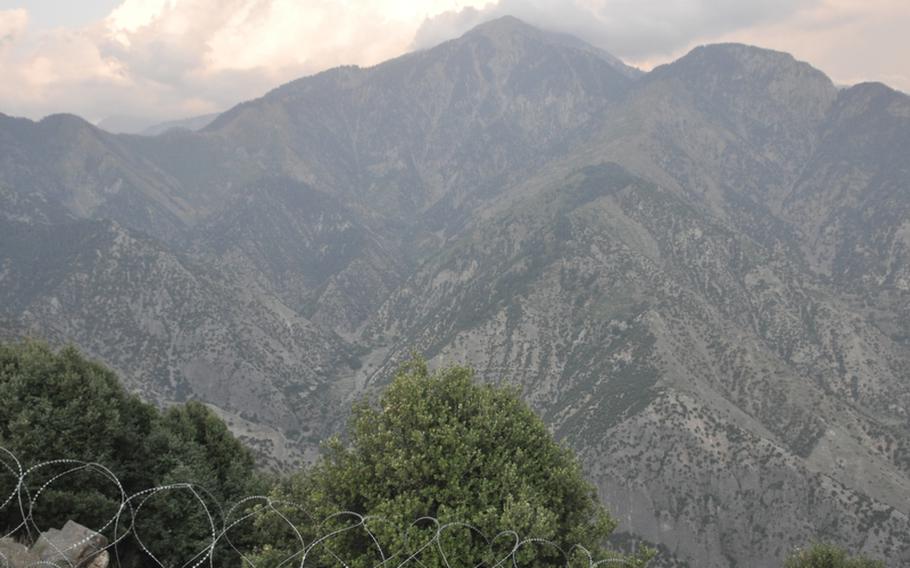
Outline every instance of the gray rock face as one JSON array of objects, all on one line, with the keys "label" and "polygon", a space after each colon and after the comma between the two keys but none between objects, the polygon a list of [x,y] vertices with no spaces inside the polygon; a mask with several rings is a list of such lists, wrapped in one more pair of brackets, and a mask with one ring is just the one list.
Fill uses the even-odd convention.
[{"label": "gray rock face", "polygon": [[0,541],[0,567],[7,568],[18,568],[26,566],[39,560],[37,556],[30,554],[28,547],[16,542],[9,538],[2,538]]},{"label": "gray rock face", "polygon": [[110,556],[105,548],[108,544],[105,537],[72,521],[68,521],[61,529],[51,529],[41,534],[30,549],[9,539],[0,539],[0,566],[7,568],[23,568],[34,565],[55,565],[64,568],[107,568],[110,562]]},{"label": "gray rock face", "polygon": [[896,566],[910,561],[910,175],[910,97],[873,83],[838,91],[822,73],[786,54],[740,45],[707,46],[643,75],[590,46],[507,19],[486,24],[456,40],[370,68],[345,67],[298,80],[224,113],[199,132],[171,131],[156,137],[111,136],[70,115],[36,123],[0,116],[0,334],[30,333],[75,343],[109,363],[148,398],[164,402],[196,396],[210,403],[275,466],[309,458],[321,437],[340,429],[350,400],[377,392],[412,347],[438,362],[464,361],[476,366],[482,380],[515,382],[560,437],[577,450],[623,530],[661,545],[665,564],[777,566],[790,548],[815,538],[832,540]]}]

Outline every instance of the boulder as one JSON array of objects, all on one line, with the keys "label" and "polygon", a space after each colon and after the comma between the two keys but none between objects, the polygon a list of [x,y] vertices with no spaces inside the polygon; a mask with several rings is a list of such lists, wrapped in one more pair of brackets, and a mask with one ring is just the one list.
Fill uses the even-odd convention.
[{"label": "boulder", "polygon": [[[73,521],[68,521],[62,529],[51,529],[41,534],[29,552],[31,556],[37,557],[41,561],[55,564],[63,568],[107,568],[110,558],[108,552],[103,549],[107,546],[108,542],[104,536]],[[10,568],[19,568],[14,562]]]},{"label": "boulder", "polygon": [[18,568],[36,563],[40,560],[38,556],[30,552],[27,547],[9,538],[0,538],[0,568]]}]

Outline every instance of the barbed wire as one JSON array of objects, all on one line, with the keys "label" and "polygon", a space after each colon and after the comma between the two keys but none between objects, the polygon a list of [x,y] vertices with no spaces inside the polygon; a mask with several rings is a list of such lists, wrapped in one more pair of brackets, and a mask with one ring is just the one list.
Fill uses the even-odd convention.
[{"label": "barbed wire", "polygon": [[[116,495],[116,509],[99,527],[88,527],[88,535],[62,549],[50,539],[44,539],[58,557],[52,561],[37,561],[25,566],[16,566],[0,551],[0,568],[60,567],[62,562],[68,568],[85,568],[86,564],[75,564],[66,554],[87,545],[100,535],[108,544],[94,549],[92,557],[106,550],[114,566],[121,567],[120,546],[131,538],[150,561],[162,568],[166,566],[143,539],[138,522],[146,505],[155,497],[173,492],[186,492],[202,514],[208,538],[194,555],[178,566],[186,568],[216,567],[215,553],[219,546],[235,553],[243,568],[258,568],[255,560],[241,550],[230,540],[229,533],[244,524],[268,516],[276,516],[297,542],[297,547],[279,562],[278,567],[307,568],[307,562],[319,553],[334,559],[340,568],[352,568],[331,545],[333,540],[350,531],[363,531],[379,562],[372,568],[429,568],[421,558],[426,553],[436,553],[443,568],[451,568],[450,553],[443,538],[446,533],[461,529],[482,540],[496,561],[475,563],[472,568],[519,568],[521,553],[531,547],[549,548],[568,566],[572,557],[586,560],[585,568],[596,568],[607,565],[632,566],[627,558],[620,556],[595,561],[590,551],[579,544],[565,550],[556,543],[543,538],[523,537],[513,530],[504,530],[490,538],[476,527],[466,522],[443,522],[431,516],[419,517],[400,531],[405,551],[393,553],[384,550],[376,533],[371,527],[381,523],[392,524],[387,518],[340,510],[320,520],[313,519],[301,505],[266,495],[253,495],[242,498],[226,509],[200,484],[188,482],[172,483],[128,493],[115,473],[101,463],[70,459],[55,459],[25,467],[11,451],[0,446],[0,474],[9,474],[15,485],[8,495],[0,495],[0,516],[16,510],[21,520],[0,537],[35,542],[44,532],[34,519],[42,497],[63,480],[80,473],[95,474],[108,483]],[[435,529],[427,540],[412,547],[410,541],[412,529],[427,524]],[[305,529],[291,519],[291,510],[308,516],[314,528],[324,527],[326,533]],[[317,534],[308,543],[305,534]],[[338,526],[339,521],[348,521],[342,526]]]}]

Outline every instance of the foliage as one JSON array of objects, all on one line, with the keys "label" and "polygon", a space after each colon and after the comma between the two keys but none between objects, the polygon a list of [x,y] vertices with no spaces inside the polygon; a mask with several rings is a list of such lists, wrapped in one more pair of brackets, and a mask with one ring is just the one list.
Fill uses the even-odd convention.
[{"label": "foliage", "polygon": [[[71,459],[102,464],[117,476],[127,494],[172,483],[193,483],[220,523],[218,506],[263,490],[250,451],[231,435],[224,423],[202,404],[193,402],[161,412],[124,391],[113,371],[84,358],[74,347],[67,347],[56,353],[45,344],[31,341],[13,345],[0,345],[0,446],[10,450],[25,467],[55,459]],[[155,551],[164,565],[181,564],[211,542],[210,524],[190,491],[176,488],[165,493],[151,495],[136,518],[136,528],[146,546]],[[61,477],[40,494],[34,513],[34,521],[41,530],[62,526],[69,518],[89,527],[102,527],[117,511],[121,497],[116,485],[97,473],[81,472]],[[0,510],[0,533],[16,529],[22,518],[18,508],[9,506]],[[37,485],[69,469],[73,464],[58,464],[38,470],[28,478]],[[120,549],[125,564],[141,562],[136,540],[128,539]],[[5,497],[13,490],[16,477],[4,470],[0,474],[0,489]],[[34,537],[34,531],[20,531],[20,538]]]},{"label": "foliage", "polygon": [[822,543],[816,543],[808,548],[795,551],[788,557],[785,563],[785,568],[884,568],[884,563],[857,556],[852,557],[844,550],[834,545]]},{"label": "foliage", "polygon": [[[304,541],[351,526],[351,516],[337,516],[318,523],[338,511],[350,511],[367,516],[367,524],[387,557],[394,552],[401,561],[436,532],[432,522],[410,524],[416,519],[430,516],[441,523],[464,522],[491,537],[505,530],[550,541],[568,553],[578,543],[591,550],[595,560],[616,557],[603,547],[603,542],[617,525],[598,501],[593,486],[586,481],[572,452],[555,442],[543,423],[520,399],[515,389],[474,384],[470,368],[453,366],[430,373],[424,361],[416,359],[403,366],[381,398],[378,409],[363,403],[355,407],[349,427],[350,446],[336,438],[327,443],[324,458],[308,471],[297,473],[276,489],[275,499],[299,504],[302,508],[287,507],[281,512],[299,527],[312,527],[304,536]],[[367,531],[360,529],[339,533],[329,545],[313,548],[306,563],[337,564],[336,553],[352,568],[374,566],[383,561]],[[479,535],[466,528],[458,528],[441,542],[448,556],[466,563],[484,561],[491,566],[513,542],[504,536],[489,547]],[[259,529],[275,544],[261,553],[258,565],[274,565],[300,549],[278,515],[265,513],[258,519]],[[566,560],[551,546],[528,545],[516,557],[522,564],[535,566],[564,565]],[[428,568],[444,565],[440,555],[426,551],[419,559]],[[572,558],[587,563],[576,548]],[[645,563],[647,554],[629,562]],[[276,543],[276,534],[289,535]],[[402,535],[401,527],[412,527]]]}]

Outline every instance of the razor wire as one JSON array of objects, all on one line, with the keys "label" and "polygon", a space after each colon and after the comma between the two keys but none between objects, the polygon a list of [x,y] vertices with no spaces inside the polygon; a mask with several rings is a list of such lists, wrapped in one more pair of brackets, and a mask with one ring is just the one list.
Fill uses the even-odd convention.
[{"label": "razor wire", "polygon": [[[198,506],[206,523],[207,541],[192,557],[180,564],[180,568],[216,568],[215,551],[221,545],[236,554],[239,567],[257,568],[255,561],[234,545],[229,536],[230,531],[263,516],[274,515],[293,536],[298,547],[279,563],[279,568],[308,568],[315,564],[309,561],[319,552],[335,561],[339,568],[352,568],[342,558],[343,553],[332,549],[332,540],[351,531],[362,531],[379,560],[372,568],[428,568],[421,556],[427,553],[437,554],[443,568],[453,568],[442,536],[459,528],[481,539],[493,554],[495,543],[506,542],[493,557],[496,561],[475,563],[472,568],[521,568],[520,554],[532,547],[550,548],[567,568],[573,554],[580,553],[584,568],[634,565],[623,556],[596,560],[585,546],[577,544],[566,550],[551,540],[522,536],[512,530],[503,530],[490,538],[473,525],[463,522],[443,522],[431,516],[420,517],[402,529],[404,551],[387,554],[370,524],[391,522],[382,517],[349,511],[339,511],[320,520],[310,518],[313,527],[322,527],[327,531],[307,541],[305,529],[290,519],[289,511],[294,510],[309,516],[299,504],[265,495],[243,497],[226,509],[200,484],[190,482],[172,483],[128,493],[116,474],[100,463],[73,459],[55,459],[25,467],[10,450],[0,447],[0,473],[10,475],[15,485],[7,495],[0,494],[0,514],[18,510],[19,523],[0,535],[0,540],[24,537],[28,541],[36,541],[43,532],[35,520],[41,497],[62,480],[81,472],[95,474],[111,485],[119,499],[116,509],[100,527],[88,527],[89,535],[63,549],[46,539],[59,558],[52,562],[42,561],[14,568],[50,567],[85,568],[70,561],[66,553],[86,545],[99,535],[108,543],[93,552],[93,556],[108,551],[112,567],[121,567],[119,547],[130,538],[155,566],[166,568],[144,540],[137,524],[143,510],[153,498],[173,492],[185,492]],[[428,539],[411,547],[410,531],[421,524],[430,525],[435,529]],[[12,568],[11,562],[0,550],[0,568]],[[51,474],[30,486],[42,471],[62,469]],[[345,526],[332,526],[340,520],[348,520]]]}]

